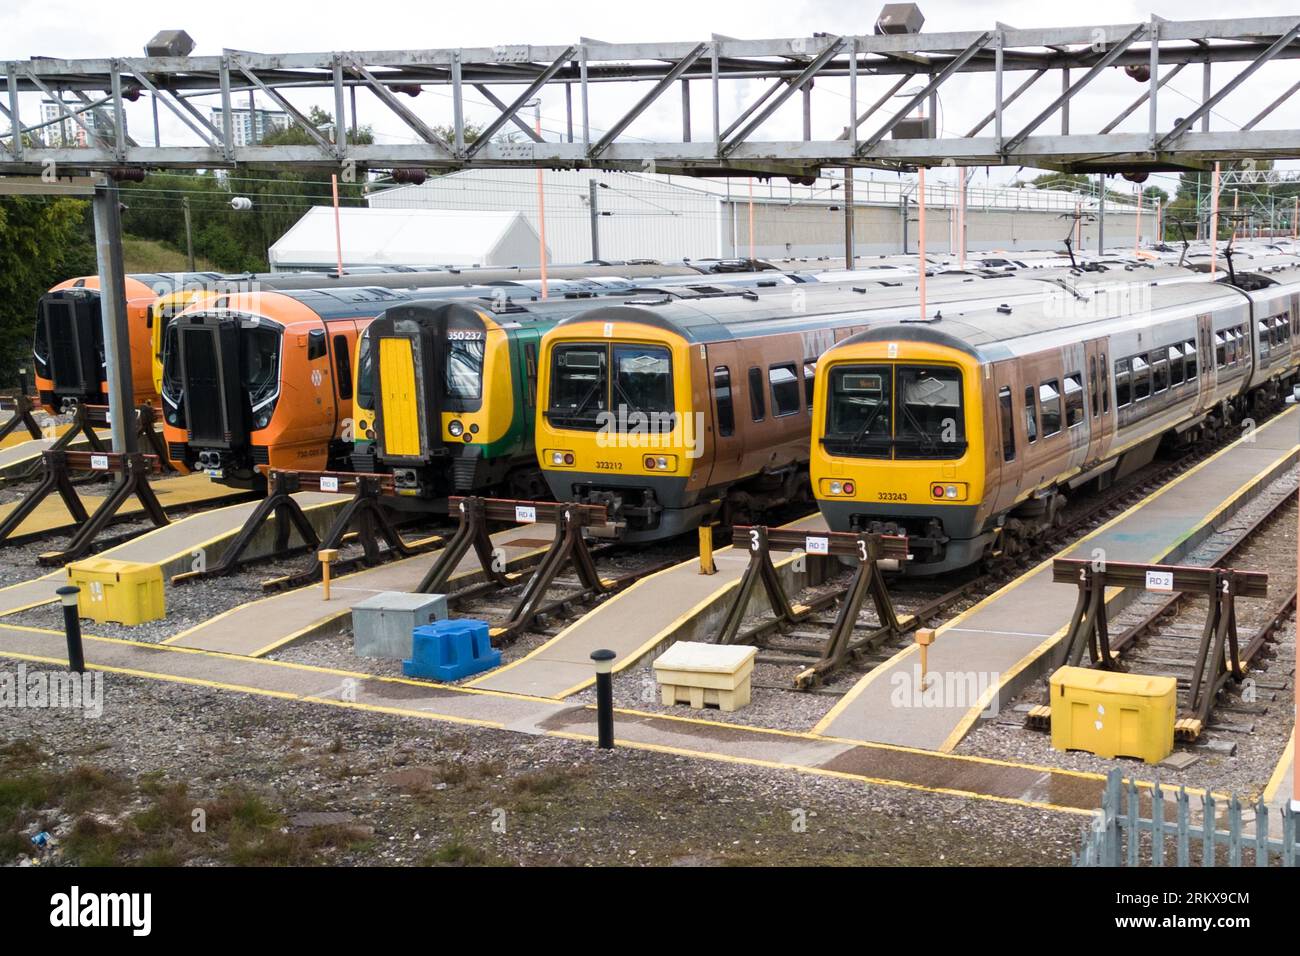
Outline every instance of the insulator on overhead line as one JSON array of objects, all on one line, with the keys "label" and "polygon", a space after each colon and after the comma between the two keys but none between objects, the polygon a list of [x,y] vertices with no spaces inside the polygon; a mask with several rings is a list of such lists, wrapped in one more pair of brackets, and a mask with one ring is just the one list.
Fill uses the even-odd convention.
[{"label": "insulator on overhead line", "polygon": [[427,171],[419,167],[394,168],[391,175],[392,180],[396,183],[405,185],[406,184],[421,185],[427,180]]}]

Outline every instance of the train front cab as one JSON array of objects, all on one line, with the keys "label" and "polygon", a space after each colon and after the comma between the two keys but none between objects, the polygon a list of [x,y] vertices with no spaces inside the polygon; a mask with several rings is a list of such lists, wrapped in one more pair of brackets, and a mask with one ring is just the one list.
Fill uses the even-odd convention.
[{"label": "train front cab", "polygon": [[996,397],[992,388],[985,396],[982,366],[974,354],[947,337],[934,335],[931,342],[887,338],[895,329],[871,330],[846,340],[824,354],[816,369],[810,473],[814,494],[830,529],[837,531],[900,530],[908,534],[913,557],[907,568],[910,574],[936,574],[977,561],[993,541],[994,531],[986,526],[991,509],[986,501],[986,475],[996,475],[999,463],[986,442],[984,421],[996,421]]},{"label": "train front cab", "polygon": [[238,487],[260,487],[269,469],[322,470],[341,460],[343,426],[351,419],[352,379],[351,354],[355,347],[358,320],[323,321],[314,310],[290,296],[273,293],[251,293],[221,299],[222,309],[202,304],[176,317],[165,330],[162,390],[164,432],[169,458],[179,469],[205,471],[214,478]]},{"label": "train front cab", "polygon": [[[107,404],[107,385],[98,276],[88,276],[60,282],[38,300],[33,349],[36,387],[42,406],[52,413],[59,413],[81,404]],[[135,405],[157,403],[148,326],[150,306],[165,289],[143,281],[151,277],[127,276],[125,280],[129,348],[133,381],[133,401]],[[159,281],[170,281],[168,277],[156,276]]]},{"label": "train front cab", "polygon": [[712,457],[708,411],[697,416],[693,410],[710,408],[705,393],[695,384],[704,382],[705,346],[694,346],[647,310],[635,307],[615,307],[559,324],[542,338],[536,431],[537,457],[554,498],[606,505],[628,541],[663,539],[694,528],[711,507],[706,496]]},{"label": "train front cab", "polygon": [[391,470],[400,495],[425,499],[494,488],[518,497],[538,497],[544,490],[538,479],[532,443],[540,332],[504,315],[492,316],[472,305],[461,303],[419,303],[389,308],[363,331],[357,349],[357,408],[353,464],[360,470]]}]

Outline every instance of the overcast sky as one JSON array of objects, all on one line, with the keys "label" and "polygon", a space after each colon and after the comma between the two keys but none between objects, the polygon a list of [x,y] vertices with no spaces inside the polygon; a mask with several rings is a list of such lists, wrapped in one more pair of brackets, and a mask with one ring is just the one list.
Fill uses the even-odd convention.
[{"label": "overcast sky", "polygon": [[[708,39],[713,32],[742,38],[806,36],[813,32],[870,33],[880,4],[821,0],[770,2],[766,0],[656,0],[652,4],[495,0],[458,4],[391,0],[375,4],[321,0],[305,4],[242,0],[197,4],[141,0],[112,6],[75,0],[6,0],[0,11],[0,59],[25,59],[32,56],[68,57],[137,56],[152,33],[165,28],[184,28],[197,42],[196,54],[218,54],[223,48],[285,52],[562,43],[585,37],[611,41]],[[994,3],[923,0],[927,30],[985,29],[998,21],[1018,27],[1128,23],[1147,19],[1152,11],[1146,5],[1114,0],[1093,0],[1086,4],[1044,3],[1039,0],[1000,0]],[[1219,108],[1214,129],[1233,129],[1300,76],[1300,60],[1272,64]],[[1109,71],[1071,110],[1074,131],[1095,131],[1143,91],[1118,71]],[[992,105],[988,77],[958,78],[942,97],[940,122],[949,134],[961,134]],[[1176,19],[1281,15],[1300,12],[1267,0],[1185,0],[1153,12]],[[814,119],[818,132],[833,135],[845,122],[849,101],[837,81],[823,81],[814,91]],[[1167,125],[1190,109],[1200,90],[1200,70],[1187,69],[1161,93],[1161,123]],[[627,131],[639,137],[676,136],[681,126],[674,95]],[[607,91],[593,101],[593,125],[614,120],[619,107],[635,101],[638,91]],[[373,123],[381,140],[411,141],[407,127],[363,103],[361,121]],[[411,104],[434,124],[449,121],[450,99],[435,93]],[[799,137],[798,97],[793,97],[771,132],[757,138]],[[731,84],[723,103],[723,125],[762,89]],[[544,126],[557,136],[564,123],[562,96],[551,96],[543,102]],[[1014,106],[1027,121],[1055,94],[1044,78],[1042,98],[1024,97]],[[1299,97],[1279,110],[1263,127],[1300,125]],[[131,131],[139,141],[152,140],[143,99],[130,114]],[[473,91],[467,105],[469,120],[487,121],[494,113]],[[191,134],[164,113],[163,142],[183,142]],[[697,138],[708,135],[704,84],[697,84]],[[875,86],[888,81],[867,80],[858,100],[870,102]],[[329,106],[328,98],[306,95],[294,102]],[[1059,130],[1059,120],[1052,119],[1042,129]],[[1145,109],[1131,119],[1145,122]]]}]

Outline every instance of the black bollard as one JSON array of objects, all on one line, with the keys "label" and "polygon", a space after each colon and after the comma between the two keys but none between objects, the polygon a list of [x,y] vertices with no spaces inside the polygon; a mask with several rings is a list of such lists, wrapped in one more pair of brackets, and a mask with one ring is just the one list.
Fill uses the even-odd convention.
[{"label": "black bollard", "polygon": [[85,667],[79,619],[78,600],[80,588],[72,585],[61,587],[56,591],[63,605],[64,621],[70,672],[85,673]]},{"label": "black bollard", "polygon": [[598,746],[603,749],[612,749],[614,744],[612,677],[613,662],[616,656],[614,651],[606,649],[599,649],[592,652],[590,656],[595,663],[596,673],[598,734]]}]

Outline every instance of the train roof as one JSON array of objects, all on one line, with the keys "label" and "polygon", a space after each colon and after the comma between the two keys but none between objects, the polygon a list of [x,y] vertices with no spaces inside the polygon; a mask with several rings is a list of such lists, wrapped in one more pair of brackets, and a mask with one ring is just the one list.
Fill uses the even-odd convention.
[{"label": "train roof", "polygon": [[881,325],[858,334],[840,344],[873,341],[926,341],[958,348],[985,361],[994,361],[1041,348],[1077,343],[1085,336],[1149,329],[1163,318],[1208,310],[1246,306],[1240,290],[1220,283],[1174,283],[1144,286],[1116,286],[1079,300],[1061,289],[1047,297],[991,308],[983,302],[950,311],[938,320]]},{"label": "train roof", "polygon": [[[619,304],[637,309],[635,316],[623,311],[609,318],[638,321],[671,330],[694,344],[826,327],[915,320],[919,299],[916,276],[905,282],[828,282],[766,290],[753,290],[692,300],[652,295],[633,297]],[[941,272],[927,280],[927,313],[945,315],[981,308],[991,311],[1008,302],[1030,305],[1056,299],[1070,299],[1099,295],[1111,289],[1182,284],[1194,288],[1208,283],[1208,277],[1177,266],[1156,265],[1137,269],[1081,273],[1068,269],[1052,268],[987,277]],[[597,320],[602,313],[588,313],[579,320]]]}]

